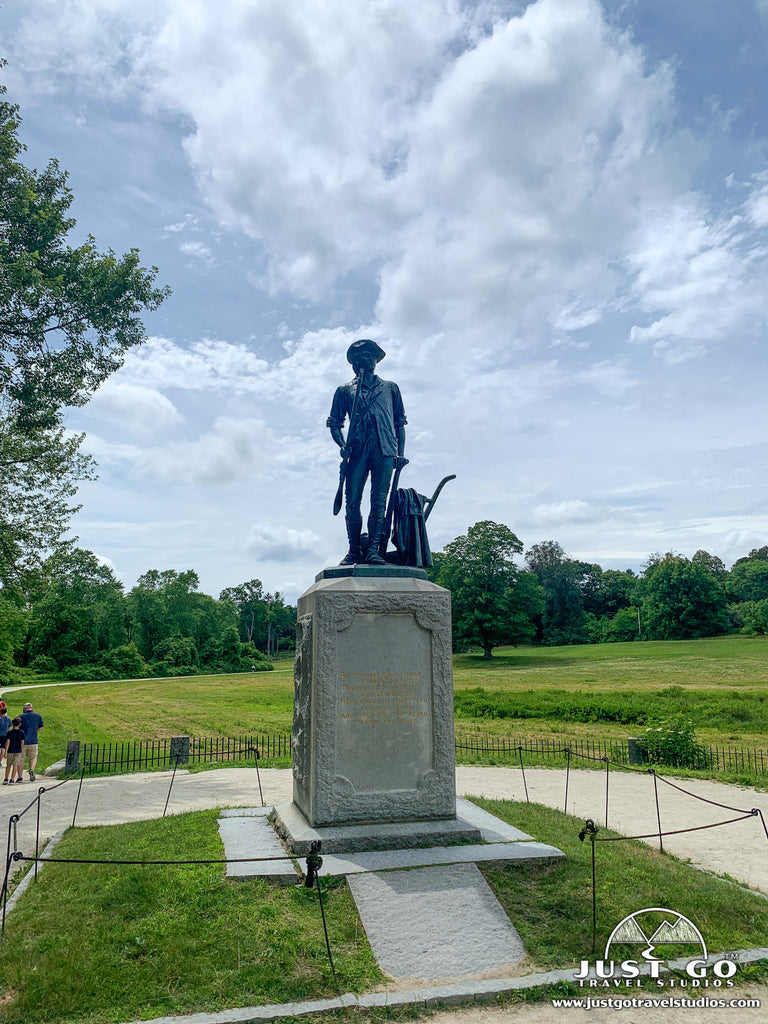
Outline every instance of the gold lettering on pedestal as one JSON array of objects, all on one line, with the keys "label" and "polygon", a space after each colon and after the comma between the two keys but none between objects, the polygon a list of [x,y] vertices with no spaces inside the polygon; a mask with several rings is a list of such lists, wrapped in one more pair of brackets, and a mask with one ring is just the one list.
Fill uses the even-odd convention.
[{"label": "gold lettering on pedestal", "polygon": [[428,716],[428,698],[419,695],[420,672],[341,672],[340,677],[340,694],[341,720],[349,720],[364,725],[417,725]]}]

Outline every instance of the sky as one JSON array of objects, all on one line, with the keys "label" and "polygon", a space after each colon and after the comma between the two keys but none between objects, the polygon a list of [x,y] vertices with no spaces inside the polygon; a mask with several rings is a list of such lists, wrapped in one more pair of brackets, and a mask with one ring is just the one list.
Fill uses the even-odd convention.
[{"label": "sky", "polygon": [[768,405],[765,401],[768,323],[768,0],[535,0],[417,0],[29,0],[0,4],[0,48],[9,100],[20,103],[27,164],[41,169],[53,155],[70,174],[76,242],[91,233],[101,249],[136,249],[174,294],[144,321],[149,338],[67,423],[99,463],[99,480],[82,485],[73,530],[130,588],[147,569],[195,569],[207,594],[255,578],[292,601],[347,550],[343,516],[332,516],[339,457],[325,424],[334,388],[352,377],[345,353],[352,340],[372,337],[387,351],[378,374],[400,385],[408,418],[404,485],[429,495],[442,477],[453,472],[429,522],[434,551],[482,519],[504,523],[528,546],[553,538],[574,558],[637,571],[652,552],[709,550],[727,563],[768,542]]}]

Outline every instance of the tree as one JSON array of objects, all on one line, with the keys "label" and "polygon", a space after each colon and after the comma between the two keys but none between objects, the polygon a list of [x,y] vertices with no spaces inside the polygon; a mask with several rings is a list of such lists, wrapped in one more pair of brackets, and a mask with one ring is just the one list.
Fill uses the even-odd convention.
[{"label": "tree", "polygon": [[733,566],[728,577],[727,585],[729,594],[741,601],[758,601],[768,598],[768,561],[761,558],[739,559]]},{"label": "tree", "polygon": [[507,526],[484,520],[472,526],[467,533],[448,544],[436,560],[435,581],[451,590],[455,639],[481,643],[485,659],[492,657],[493,646],[531,641],[535,632],[533,618],[542,610],[541,590],[534,576],[518,569],[512,558],[522,551],[522,543]]},{"label": "tree", "polygon": [[220,594],[220,601],[232,601],[237,607],[239,614],[239,623],[241,639],[246,642],[253,642],[260,624],[266,621],[266,608],[262,582],[256,578],[237,586],[226,588]]},{"label": "tree", "polygon": [[644,634],[653,639],[681,639],[715,635],[724,631],[727,624],[725,591],[714,575],[702,565],[670,552],[663,556],[650,556],[639,591],[642,596],[642,622]]},{"label": "tree", "polygon": [[141,268],[135,248],[119,258],[112,250],[100,254],[92,236],[76,248],[65,242],[76,222],[67,213],[73,200],[65,174],[53,158],[42,172],[26,168],[19,158],[25,147],[18,139],[19,108],[3,99],[6,89],[0,85],[0,369],[0,581],[6,583],[32,564],[39,564],[45,550],[56,547],[75,509],[71,504],[78,481],[93,475],[93,461],[79,451],[83,436],[66,435],[61,419],[64,409],[85,404],[104,380],[122,364],[126,351],[146,339],[140,313],[157,308],[170,291],[153,285],[158,270]]},{"label": "tree", "polygon": [[31,660],[41,656],[53,659],[59,668],[99,662],[103,653],[127,642],[125,599],[122,586],[109,567],[101,563],[92,552],[76,548],[68,551],[58,551],[45,562],[42,570],[49,583],[41,599],[32,607],[29,626],[29,656]]},{"label": "tree", "polygon": [[588,625],[583,606],[582,589],[585,579],[593,579],[595,566],[568,558],[560,544],[555,541],[544,541],[531,547],[525,556],[528,569],[535,574],[542,588],[544,605],[541,621],[541,638],[545,643],[554,645],[587,642],[589,635]]}]

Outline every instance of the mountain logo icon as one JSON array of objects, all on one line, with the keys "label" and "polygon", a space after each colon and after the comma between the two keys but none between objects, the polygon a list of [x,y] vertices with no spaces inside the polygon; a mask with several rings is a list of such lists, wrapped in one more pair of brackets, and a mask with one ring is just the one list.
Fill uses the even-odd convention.
[{"label": "mountain logo icon", "polygon": [[663,944],[677,944],[698,947],[702,958],[706,960],[707,954],[706,943],[698,928],[688,918],[676,911],[661,907],[645,908],[627,916],[615,927],[609,938],[605,948],[604,959],[608,960],[612,944],[623,943],[643,944],[644,948],[641,955],[648,961],[661,959],[655,954],[655,946]]}]

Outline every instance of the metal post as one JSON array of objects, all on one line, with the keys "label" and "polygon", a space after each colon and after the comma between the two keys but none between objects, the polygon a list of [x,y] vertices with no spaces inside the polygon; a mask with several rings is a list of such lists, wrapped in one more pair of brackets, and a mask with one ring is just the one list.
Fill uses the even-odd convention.
[{"label": "metal post", "polygon": [[175,763],[167,797],[162,817],[165,817],[175,777],[177,766],[178,768],[179,759],[181,755],[178,751],[176,754]]},{"label": "metal post", "polygon": [[72,827],[75,827],[76,816],[79,805],[79,801],[86,767],[89,766],[90,762],[84,760],[81,767],[80,778],[72,822]]},{"label": "metal post", "polygon": [[527,786],[524,764],[523,763],[523,748],[521,744],[518,748],[522,775],[526,798],[526,802],[530,802]]},{"label": "metal post", "polygon": [[658,794],[657,779],[655,771],[652,768],[647,771],[653,776],[656,806],[660,853],[664,852],[661,826]]},{"label": "metal post", "polygon": [[38,870],[39,841],[40,823],[41,799],[42,794],[46,791],[44,787],[38,788],[36,816],[36,830],[35,853],[34,877],[37,882]]},{"label": "metal post", "polygon": [[15,825],[19,818],[18,814],[10,815],[8,826],[8,832],[6,856],[6,866],[2,889],[2,923],[0,927],[0,931],[4,932],[6,915],[6,907],[8,895],[8,884],[11,864],[14,858],[11,849],[11,838],[15,831]]},{"label": "metal post", "polygon": [[264,803],[262,787],[260,778],[259,763],[260,754],[258,748],[252,746],[248,748],[249,752],[253,753],[260,795],[261,805],[263,808]]},{"label": "metal post", "polygon": [[566,765],[566,783],[565,790],[564,811],[567,815],[567,804],[569,783],[570,761],[571,752],[570,747],[565,747]]},{"label": "metal post", "polygon": [[305,887],[310,888],[315,885],[317,889],[326,946],[328,956],[332,974],[335,982],[338,983],[332,956],[324,911],[322,892],[319,875],[319,870],[322,865],[323,861],[320,855],[321,841],[312,841],[310,851],[306,858],[307,869],[305,877]]},{"label": "metal post", "polygon": [[587,836],[590,840],[591,844],[592,887],[592,942],[591,953],[594,954],[596,950],[596,875],[595,852],[595,838],[599,830],[592,819],[587,819],[584,826],[579,834],[579,839],[582,843]]},{"label": "metal post", "polygon": [[606,755],[604,758],[606,765],[606,781],[605,804],[605,827],[608,828],[608,813],[609,791],[609,776],[610,764],[609,759]]}]

